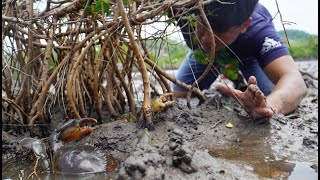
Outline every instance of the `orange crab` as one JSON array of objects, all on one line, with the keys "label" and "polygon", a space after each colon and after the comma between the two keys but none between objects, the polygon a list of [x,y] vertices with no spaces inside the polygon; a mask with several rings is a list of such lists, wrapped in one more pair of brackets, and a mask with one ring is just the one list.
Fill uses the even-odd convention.
[{"label": "orange crab", "polygon": [[168,97],[173,95],[173,93],[165,93],[160,96],[160,97],[153,100],[152,100],[151,104],[151,108],[154,113],[157,113],[165,111],[168,107],[172,107],[174,105],[174,101],[168,100],[167,96]]},{"label": "orange crab", "polygon": [[61,126],[60,125],[59,129],[56,129],[55,132],[59,132],[59,130],[63,130],[62,131],[59,135],[58,139],[62,141],[67,143],[72,141],[77,140],[93,131],[96,128],[89,126],[84,125],[87,123],[97,123],[97,120],[93,118],[83,118],[79,120],[77,120],[73,119],[68,121]]},{"label": "orange crab", "polygon": [[[95,128],[87,125],[92,125],[93,123],[97,123],[97,120],[93,118],[83,118],[81,119],[73,119],[69,120],[61,125],[51,133],[48,141],[52,153],[51,156],[54,159],[51,159],[53,167],[60,167],[60,164],[67,165],[71,163],[77,159],[75,155],[74,159],[66,158],[68,153],[74,153],[73,149],[68,149],[62,148],[64,144],[73,141],[77,140],[92,132]],[[33,174],[37,175],[36,170],[37,172],[38,161],[42,162],[42,166],[47,170],[50,168],[49,157],[46,151],[47,147],[40,139],[34,138],[25,138],[20,141],[20,146],[27,148],[32,150],[37,158],[35,164],[33,173],[30,174],[28,178]],[[78,149],[84,150],[89,149],[89,152],[87,154],[98,157],[100,161],[94,161],[103,165],[104,159],[100,158],[100,154],[94,152],[93,148],[80,146]],[[76,166],[74,171],[77,172]]]}]

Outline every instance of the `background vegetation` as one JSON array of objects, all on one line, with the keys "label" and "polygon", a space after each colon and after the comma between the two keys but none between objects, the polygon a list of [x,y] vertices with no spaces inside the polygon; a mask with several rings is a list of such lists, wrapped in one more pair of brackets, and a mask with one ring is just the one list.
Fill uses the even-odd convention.
[{"label": "background vegetation", "polygon": [[[279,31],[279,33],[285,43],[286,43],[291,54],[295,60],[304,60],[309,59],[318,60],[318,36],[307,33],[303,31],[297,30],[286,30],[290,45],[289,47],[284,31]],[[183,43],[173,40],[168,39],[168,44],[163,50],[159,56],[156,56],[156,53],[153,53],[153,57],[158,57],[157,64],[160,67],[167,69],[178,68],[182,61],[183,61],[186,54],[189,48]],[[159,47],[161,42],[157,42],[160,44],[154,47]]]},{"label": "background vegetation", "polygon": [[[318,59],[318,35],[314,35],[298,30],[289,30],[288,29],[287,34],[289,40],[290,46],[288,46],[291,54],[295,60],[308,59]],[[279,33],[284,41],[287,42],[284,31],[280,31]]]}]

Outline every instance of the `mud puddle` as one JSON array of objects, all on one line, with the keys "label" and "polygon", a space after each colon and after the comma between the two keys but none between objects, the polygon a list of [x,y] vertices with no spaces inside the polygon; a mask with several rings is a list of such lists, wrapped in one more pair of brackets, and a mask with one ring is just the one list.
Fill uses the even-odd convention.
[{"label": "mud puddle", "polygon": [[28,179],[39,179],[37,178],[44,180],[76,180],[102,180],[100,179],[108,180],[116,179],[117,173],[113,172],[96,173],[92,174],[67,174],[55,173],[44,171],[43,172],[39,166],[37,172],[38,178],[34,175],[28,176],[33,172],[33,168],[35,163],[30,161],[22,161],[20,162],[6,162],[6,164],[3,164],[2,177],[3,180],[16,180],[21,179],[19,180]]},{"label": "mud puddle", "polygon": [[279,179],[286,180],[299,180],[304,179],[313,180],[318,179],[318,174],[315,169],[312,163],[304,162],[293,162],[282,160],[278,160],[273,154],[270,146],[268,143],[268,138],[270,138],[270,133],[263,133],[251,132],[250,134],[242,135],[224,147],[217,148],[213,148],[209,149],[209,154],[214,157],[224,159],[239,165],[248,170],[253,172],[263,178]]}]

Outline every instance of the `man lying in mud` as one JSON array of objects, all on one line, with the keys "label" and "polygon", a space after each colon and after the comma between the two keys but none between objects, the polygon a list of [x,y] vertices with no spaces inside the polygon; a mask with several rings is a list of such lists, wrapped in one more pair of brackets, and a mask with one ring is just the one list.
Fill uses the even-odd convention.
[{"label": "man lying in mud", "polygon": [[[239,100],[249,114],[255,118],[270,117],[276,113],[287,114],[295,110],[302,99],[306,96],[307,90],[305,83],[290,54],[287,48],[276,31],[273,25],[271,16],[266,8],[257,2],[259,0],[225,0],[223,1],[214,1],[204,6],[204,10],[213,32],[215,35],[215,52],[216,54],[213,68],[219,69],[219,64],[215,63],[219,60],[219,52],[225,51],[227,46],[238,56],[242,63],[239,67],[248,84],[247,88],[243,91],[227,86],[223,83],[218,83],[217,90],[224,94],[231,96]],[[194,26],[189,24],[185,17],[176,20],[180,27],[185,40],[190,49],[185,59],[179,68],[176,78],[184,83],[191,84],[202,75],[207,65],[195,60],[194,52],[198,49],[205,53],[209,53],[213,44],[210,38],[210,31],[205,26],[204,21],[201,17],[196,11],[195,15],[197,20]],[[217,77],[212,70],[206,76],[198,85],[201,90],[208,89]],[[188,91],[174,84],[173,89],[174,97],[186,97]],[[200,45],[193,43],[196,38]],[[175,12],[176,17],[180,12]]]}]

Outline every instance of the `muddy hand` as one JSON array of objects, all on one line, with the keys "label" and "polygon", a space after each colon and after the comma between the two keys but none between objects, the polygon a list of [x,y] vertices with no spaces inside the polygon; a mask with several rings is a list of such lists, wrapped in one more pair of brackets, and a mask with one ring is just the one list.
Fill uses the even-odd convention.
[{"label": "muddy hand", "polygon": [[238,100],[248,114],[254,118],[270,117],[274,114],[273,113],[272,109],[267,105],[265,98],[266,98],[261,90],[258,88],[256,79],[254,76],[250,76],[248,81],[248,85],[246,90],[243,92],[239,90],[237,90],[232,87],[228,87],[224,84],[220,83],[217,86],[217,90],[226,95],[233,97]]},{"label": "muddy hand", "polygon": [[90,126],[86,126],[87,123],[91,124],[93,123],[97,123],[97,120],[93,118],[83,118],[78,120],[76,119],[72,119],[63,124],[57,128],[54,132],[54,133],[58,134],[58,139],[64,142],[68,142],[73,141],[79,139],[84,136],[88,134],[94,130],[95,128]]}]

